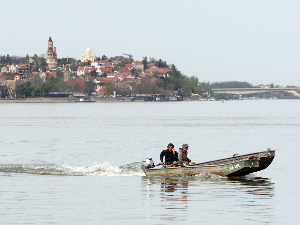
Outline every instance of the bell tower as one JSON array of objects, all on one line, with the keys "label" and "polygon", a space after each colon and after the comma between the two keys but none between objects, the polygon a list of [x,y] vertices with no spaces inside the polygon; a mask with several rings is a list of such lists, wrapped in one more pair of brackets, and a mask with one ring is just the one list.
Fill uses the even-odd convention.
[{"label": "bell tower", "polygon": [[54,47],[53,46],[53,42],[51,38],[52,37],[49,37],[48,44],[48,48],[46,54],[46,61],[48,65],[48,68],[51,69],[57,68],[58,65],[57,60],[56,48]]}]

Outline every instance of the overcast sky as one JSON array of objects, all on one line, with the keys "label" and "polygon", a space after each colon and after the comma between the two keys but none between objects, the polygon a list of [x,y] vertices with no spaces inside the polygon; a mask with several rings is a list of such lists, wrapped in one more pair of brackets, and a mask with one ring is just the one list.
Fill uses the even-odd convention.
[{"label": "overcast sky", "polygon": [[26,0],[20,1],[10,0],[1,2],[0,13],[0,55],[23,56],[27,54],[31,56],[45,54],[47,50],[47,41],[51,36],[57,51],[58,58],[69,57],[80,59],[82,53],[90,46],[93,55],[100,56],[105,55],[109,57],[118,56],[124,53],[132,54],[134,59],[141,61],[146,56],[164,60],[169,64],[173,64],[186,76],[197,76],[200,81],[212,82],[227,81],[245,81],[255,85],[259,84],[300,85],[300,1],[280,1],[272,0],[268,1],[256,0],[247,1],[205,0],[168,0],[151,1],[143,0],[94,0],[84,1],[74,0],[70,1],[58,0]]}]

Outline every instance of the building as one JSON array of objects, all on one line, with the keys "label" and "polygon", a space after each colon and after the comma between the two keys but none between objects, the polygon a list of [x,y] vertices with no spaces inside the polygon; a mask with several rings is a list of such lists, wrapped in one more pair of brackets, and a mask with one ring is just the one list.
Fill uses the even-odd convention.
[{"label": "building", "polygon": [[141,69],[143,72],[144,68],[144,65],[142,61],[134,61],[132,64],[135,69]]},{"label": "building", "polygon": [[57,60],[56,48],[54,47],[53,46],[53,42],[51,38],[52,37],[49,37],[48,44],[48,51],[46,53],[46,61],[48,65],[49,70],[50,69],[57,68],[58,65]]},{"label": "building", "polygon": [[96,61],[96,56],[92,56],[91,54],[91,50],[92,49],[88,48],[87,47],[86,54],[84,57],[83,53],[82,51],[81,62],[86,62],[90,61],[92,62]]},{"label": "building", "polygon": [[18,74],[19,72],[19,70],[20,66],[12,64],[13,65],[9,65],[9,72],[14,74]]},{"label": "building", "polygon": [[9,71],[8,67],[6,66],[4,66],[1,68],[1,72],[4,73],[8,73]]},{"label": "building", "polygon": [[77,71],[77,75],[80,76],[85,75],[87,73],[87,69],[86,66],[79,66],[78,70]]}]

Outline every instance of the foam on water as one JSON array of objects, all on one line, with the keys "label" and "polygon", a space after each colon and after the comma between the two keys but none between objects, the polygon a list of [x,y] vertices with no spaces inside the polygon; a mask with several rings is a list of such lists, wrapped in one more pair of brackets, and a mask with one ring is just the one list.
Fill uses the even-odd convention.
[{"label": "foam on water", "polygon": [[104,163],[98,163],[96,162],[90,166],[73,166],[65,164],[60,166],[52,165],[51,166],[47,165],[13,165],[15,164],[7,165],[0,165],[0,172],[7,173],[22,173],[42,175],[48,175],[71,176],[143,176],[144,174],[140,167],[140,163],[133,163],[121,166],[113,166],[106,162]]}]

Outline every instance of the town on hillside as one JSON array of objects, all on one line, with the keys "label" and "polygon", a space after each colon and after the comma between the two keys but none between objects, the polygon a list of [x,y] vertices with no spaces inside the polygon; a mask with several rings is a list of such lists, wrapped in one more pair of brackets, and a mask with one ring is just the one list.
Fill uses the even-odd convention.
[{"label": "town on hillside", "polygon": [[[160,96],[165,100],[170,99],[181,100],[185,97],[190,97],[201,100],[214,100],[215,98],[230,99],[241,99],[241,96],[234,94],[213,94],[213,89],[219,83],[211,84],[204,82],[200,82],[196,76],[188,76],[184,75],[177,69],[175,65],[167,65],[166,61],[145,57],[140,61],[134,60],[132,54],[126,54],[109,58],[105,54],[101,57],[93,56],[90,48],[87,48],[86,53],[83,52],[79,61],[73,58],[58,58],[56,48],[51,37],[49,37],[47,45],[45,45],[46,54],[21,57],[6,55],[0,56],[0,98],[11,98],[44,97],[65,97],[83,94],[89,96],[101,97],[110,96],[125,96],[129,97],[136,96],[143,96],[145,100],[154,99],[158,99],[152,96]],[[245,82],[236,82],[235,85],[240,86],[244,83],[247,88],[253,86]],[[300,98],[292,94],[285,95],[282,97]],[[266,94],[254,94],[255,97],[266,97]],[[280,98],[283,93],[277,95],[273,90],[273,95]],[[230,82],[223,82],[223,88],[227,86]],[[267,97],[273,97],[267,93]],[[253,97],[250,93],[249,97]]]}]

